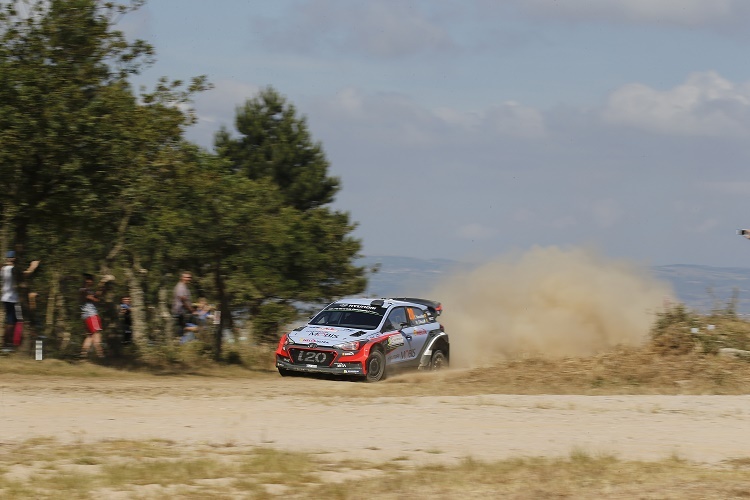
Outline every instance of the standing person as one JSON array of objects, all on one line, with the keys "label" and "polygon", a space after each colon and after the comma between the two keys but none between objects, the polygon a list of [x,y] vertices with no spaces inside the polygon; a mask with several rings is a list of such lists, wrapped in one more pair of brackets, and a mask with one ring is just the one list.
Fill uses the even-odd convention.
[{"label": "standing person", "polygon": [[172,312],[173,316],[176,320],[177,326],[176,336],[182,337],[186,326],[195,308],[191,298],[191,294],[189,286],[192,280],[192,274],[186,271],[182,273],[179,281],[174,289],[173,296]]},{"label": "standing person", "polygon": [[16,255],[14,251],[8,251],[6,255],[6,263],[0,270],[0,274],[2,278],[2,294],[1,299],[4,305],[5,313],[4,347],[9,349],[13,342],[13,334],[16,323],[23,321],[19,294],[18,290],[21,280],[35,271],[38,266],[40,261],[32,261],[28,269],[20,274],[16,265]]},{"label": "standing person", "polygon": [[84,282],[79,292],[81,312],[86,328],[86,337],[82,345],[81,358],[86,359],[93,343],[98,358],[103,358],[104,354],[101,342],[101,334],[102,328],[97,306],[100,300],[102,293],[102,286],[104,282],[100,283],[100,286],[94,289],[94,280],[93,275],[86,273],[84,276]]},{"label": "standing person", "polygon": [[120,311],[119,310],[122,330],[122,344],[130,344],[132,340],[132,325],[131,304],[131,300],[129,296],[125,296],[121,298]]}]

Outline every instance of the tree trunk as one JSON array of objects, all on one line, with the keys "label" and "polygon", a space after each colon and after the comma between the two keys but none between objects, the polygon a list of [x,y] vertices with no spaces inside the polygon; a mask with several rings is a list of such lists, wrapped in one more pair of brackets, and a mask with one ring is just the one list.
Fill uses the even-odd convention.
[{"label": "tree trunk", "polygon": [[55,322],[55,314],[58,294],[60,293],[60,273],[55,267],[52,271],[52,277],[47,302],[44,334],[49,338],[53,337]]},{"label": "tree trunk", "polygon": [[215,332],[214,341],[214,358],[217,362],[221,359],[223,334],[225,328],[231,320],[230,315],[228,298],[226,294],[225,286],[223,278],[221,274],[221,266],[217,263],[214,270],[216,288],[219,300],[220,320],[217,331]]},{"label": "tree trunk", "polygon": [[131,300],[131,307],[132,329],[133,341],[141,353],[147,348],[148,344],[146,313],[146,307],[144,298],[144,294],[136,273],[141,272],[136,263],[132,269],[127,267],[123,270],[127,280],[128,289]]},{"label": "tree trunk", "polygon": [[64,294],[57,292],[57,313],[55,316],[57,326],[55,328],[56,332],[62,332],[61,351],[65,351],[69,346],[71,338],[71,333],[68,327],[67,315],[66,310]]},{"label": "tree trunk", "polygon": [[170,308],[167,304],[167,289],[162,286],[159,288],[158,297],[158,310],[162,325],[162,338],[164,343],[170,345],[174,334],[174,321],[170,312]]}]

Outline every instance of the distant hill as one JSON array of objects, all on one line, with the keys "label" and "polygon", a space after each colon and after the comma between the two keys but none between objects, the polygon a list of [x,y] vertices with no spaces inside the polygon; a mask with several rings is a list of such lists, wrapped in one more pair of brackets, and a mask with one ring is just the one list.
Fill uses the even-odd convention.
[{"label": "distant hill", "polygon": [[[724,267],[716,267],[696,265],[667,265],[652,267],[654,276],[671,284],[679,300],[692,309],[704,313],[716,308],[722,308],[732,300],[733,294],[738,293],[737,309],[740,313],[750,315],[750,268]],[[373,296],[394,296],[424,293],[432,288],[441,278],[449,275],[453,272],[467,271],[472,269],[471,265],[447,259],[425,259],[406,257],[384,256],[368,256],[361,259],[358,263],[369,268],[379,265],[379,271],[370,275],[367,294]]]},{"label": "distant hill", "polygon": [[744,314],[750,314],[750,268],[699,266],[701,265],[665,265],[652,268],[655,276],[660,279],[671,283],[680,301],[696,311],[703,312],[708,312],[713,309],[725,307],[732,300],[733,295],[737,295],[737,311]]}]

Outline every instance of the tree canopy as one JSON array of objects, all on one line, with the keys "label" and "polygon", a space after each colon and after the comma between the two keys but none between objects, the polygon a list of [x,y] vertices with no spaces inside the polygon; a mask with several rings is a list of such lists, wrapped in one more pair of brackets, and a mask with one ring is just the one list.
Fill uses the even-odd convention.
[{"label": "tree canopy", "polygon": [[324,301],[365,289],[364,270],[353,263],[360,250],[360,242],[350,235],[355,226],[347,215],[329,207],[341,185],[331,175],[321,144],[313,141],[305,119],[278,92],[269,87],[237,109],[236,135],[222,129],[216,136],[216,153],[206,151],[184,140],[184,130],[196,119],[188,107],[194,94],[211,88],[205,77],[195,77],[188,85],[163,77],[152,91],[136,93],[129,79],[156,60],[151,45],[141,40],[130,41],[116,26],[116,19],[142,6],[142,0],[125,4],[95,0],[31,0],[0,3],[0,173],[2,238],[0,246],[43,261],[42,276],[36,284],[45,307],[47,331],[80,330],[75,321],[73,283],[83,270],[115,273],[120,292],[139,295],[139,340],[169,335],[162,313],[180,269],[190,270],[199,277],[199,292],[218,302],[223,315],[213,343],[214,354],[221,355],[221,331],[231,326],[236,311],[248,311],[257,335],[271,340],[280,326],[294,317],[296,304]]}]

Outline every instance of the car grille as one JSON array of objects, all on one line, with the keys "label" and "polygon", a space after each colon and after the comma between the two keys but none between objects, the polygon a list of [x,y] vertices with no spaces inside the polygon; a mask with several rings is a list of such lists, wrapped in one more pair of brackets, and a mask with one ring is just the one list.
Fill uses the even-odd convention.
[{"label": "car grille", "polygon": [[330,366],[335,356],[335,352],[319,350],[307,349],[291,348],[289,351],[292,363],[300,365]]}]

